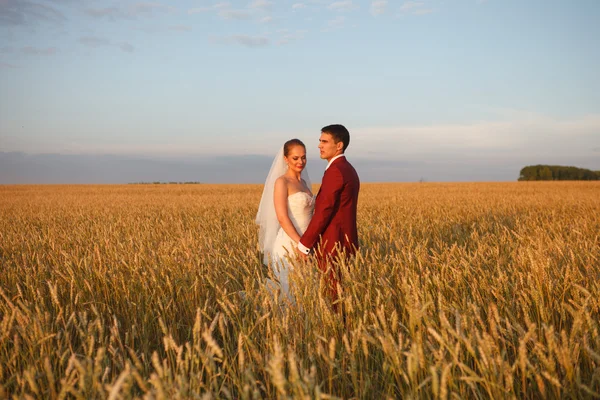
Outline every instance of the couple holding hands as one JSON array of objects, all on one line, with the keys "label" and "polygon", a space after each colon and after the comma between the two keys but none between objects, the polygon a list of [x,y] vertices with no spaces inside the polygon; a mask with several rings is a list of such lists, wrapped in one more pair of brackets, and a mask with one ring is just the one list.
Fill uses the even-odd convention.
[{"label": "couple holding hands", "polygon": [[275,275],[278,279],[282,295],[292,300],[289,283],[288,274],[293,266],[291,262],[295,257],[306,258],[311,253],[315,255],[320,269],[325,275],[327,286],[327,294],[332,302],[334,310],[338,311],[339,289],[339,273],[336,269],[340,258],[354,255],[358,248],[357,221],[357,206],[360,183],[358,175],[353,167],[346,159],[344,153],[348,146],[350,139],[349,131],[342,125],[334,124],[322,128],[319,142],[320,158],[328,162],[319,192],[313,197],[311,182],[306,171],[306,148],[303,142],[298,139],[292,139],[286,142],[276,156],[266,180],[256,219],[259,226],[259,246],[264,255],[263,262],[272,267]]}]

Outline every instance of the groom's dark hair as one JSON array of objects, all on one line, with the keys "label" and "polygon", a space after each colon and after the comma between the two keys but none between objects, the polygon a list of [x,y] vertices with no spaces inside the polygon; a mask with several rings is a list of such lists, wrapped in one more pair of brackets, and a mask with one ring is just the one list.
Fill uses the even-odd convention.
[{"label": "groom's dark hair", "polygon": [[330,134],[334,140],[335,143],[339,143],[341,141],[343,144],[343,151],[345,151],[349,144],[350,140],[350,136],[349,132],[343,125],[339,124],[333,124],[324,127],[320,130],[324,133]]}]

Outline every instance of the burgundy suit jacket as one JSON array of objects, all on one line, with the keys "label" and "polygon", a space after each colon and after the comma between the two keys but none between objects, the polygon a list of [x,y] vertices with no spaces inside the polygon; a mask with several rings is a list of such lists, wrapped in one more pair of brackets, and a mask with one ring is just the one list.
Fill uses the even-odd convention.
[{"label": "burgundy suit jacket", "polygon": [[316,198],[314,214],[309,225],[300,240],[303,245],[309,248],[316,248],[318,256],[323,257],[329,256],[336,257],[340,249],[345,249],[346,254],[354,254],[358,246],[357,221],[357,207],[360,184],[358,174],[344,156],[334,160],[324,174],[321,187]]}]

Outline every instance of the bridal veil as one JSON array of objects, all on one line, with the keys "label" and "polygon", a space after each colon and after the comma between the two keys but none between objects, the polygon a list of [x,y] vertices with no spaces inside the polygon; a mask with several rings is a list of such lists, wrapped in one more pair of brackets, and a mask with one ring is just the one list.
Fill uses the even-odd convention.
[{"label": "bridal veil", "polygon": [[[266,179],[256,218],[256,223],[260,226],[259,235],[259,247],[263,255],[263,263],[269,266],[270,254],[272,253],[274,244],[280,227],[275,210],[274,201],[274,191],[275,181],[282,175],[286,173],[287,167],[284,157],[284,150],[282,146],[276,155]],[[301,177],[305,182],[308,188],[312,190],[312,184],[305,168],[302,172]]]}]

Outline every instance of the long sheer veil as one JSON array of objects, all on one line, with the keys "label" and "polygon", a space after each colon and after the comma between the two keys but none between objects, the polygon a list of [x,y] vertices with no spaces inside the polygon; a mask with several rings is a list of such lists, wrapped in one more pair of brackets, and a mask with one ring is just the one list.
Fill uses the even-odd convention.
[{"label": "long sheer veil", "polygon": [[[276,155],[266,179],[255,222],[259,225],[259,247],[263,255],[263,263],[268,266],[270,258],[280,226],[275,210],[274,201],[274,191],[275,181],[282,175],[286,173],[287,167],[284,157],[284,150],[282,146]],[[301,177],[312,192],[312,184],[305,168],[302,172]]]}]

